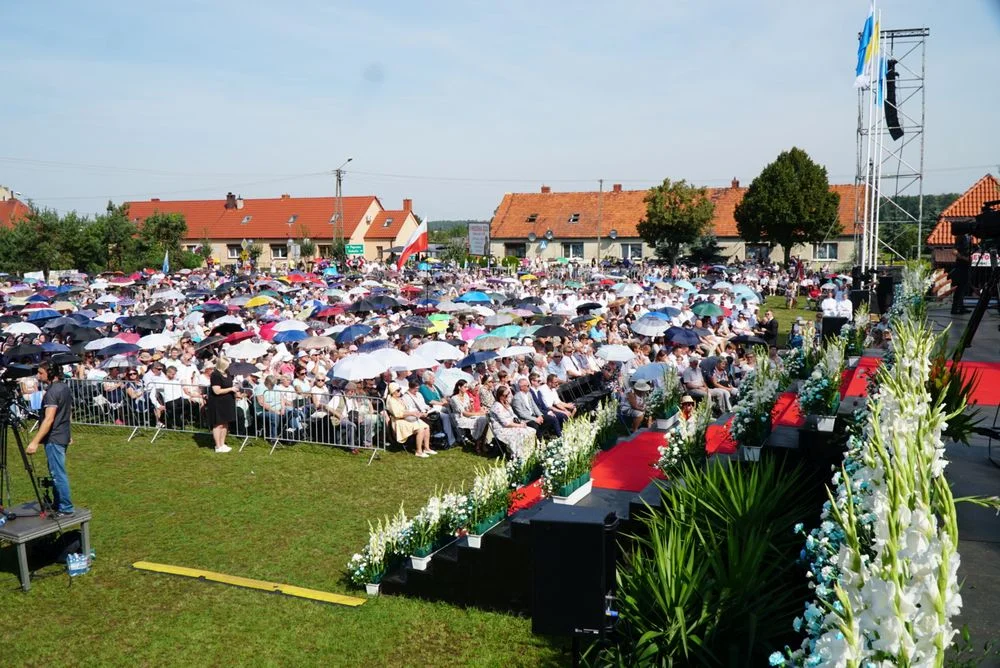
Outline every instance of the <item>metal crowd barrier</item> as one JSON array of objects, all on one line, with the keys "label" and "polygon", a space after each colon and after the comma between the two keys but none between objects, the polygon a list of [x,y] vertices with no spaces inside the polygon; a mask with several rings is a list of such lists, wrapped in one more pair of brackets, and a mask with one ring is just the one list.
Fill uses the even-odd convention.
[{"label": "metal crowd barrier", "polygon": [[[359,394],[346,394],[339,390],[303,395],[277,385],[265,395],[270,404],[254,396],[252,387],[246,384],[236,394],[236,420],[230,424],[229,435],[240,439],[240,452],[253,440],[262,440],[271,444],[271,454],[280,445],[297,442],[372,451],[369,463],[386,448],[388,424],[384,403],[381,399]],[[129,384],[121,379],[87,380],[67,380],[73,398],[71,419],[74,424],[129,429],[128,442],[145,430],[153,430],[152,443],[163,431],[210,435],[211,429],[206,413],[208,386],[163,382]]]}]

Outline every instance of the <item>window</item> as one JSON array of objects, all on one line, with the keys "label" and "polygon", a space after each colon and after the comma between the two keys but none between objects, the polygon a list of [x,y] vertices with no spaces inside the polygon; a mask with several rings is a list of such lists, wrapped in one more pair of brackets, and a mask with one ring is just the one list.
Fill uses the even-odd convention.
[{"label": "window", "polygon": [[838,244],[835,242],[823,242],[814,244],[813,251],[813,259],[818,260],[838,260]]},{"label": "window", "polygon": [[393,222],[393,218],[389,217],[390,218],[386,218],[385,222],[383,224],[383,228],[387,228],[391,226]]},{"label": "window", "polygon": [[564,242],[562,245],[563,256],[569,258],[583,258],[584,254],[584,246],[583,242]]},{"label": "window", "polygon": [[227,245],[227,257],[230,259],[239,259],[241,254],[242,249],[240,245]]},{"label": "window", "polygon": [[622,260],[640,260],[643,256],[643,243],[621,243]]},{"label": "window", "polygon": [[272,259],[287,259],[288,255],[288,249],[287,245],[283,244],[271,244],[270,246]]},{"label": "window", "polygon": [[765,263],[770,260],[771,246],[767,244],[755,244],[747,243],[745,246],[745,259],[761,263]]},{"label": "window", "polygon": [[252,215],[245,215],[241,221],[241,224],[245,225],[249,223],[252,219]]},{"label": "window", "polygon": [[537,213],[533,213],[529,215],[528,215],[526,219],[526,222],[532,223],[536,222],[538,218],[538,214]]},{"label": "window", "polygon": [[522,258],[526,257],[526,243],[504,243],[504,252],[505,256],[514,256],[512,257]]},{"label": "window", "polygon": [[569,224],[570,223],[575,223],[579,222],[580,218],[580,213],[571,213],[568,219]]},{"label": "window", "polygon": [[184,248],[186,252],[194,253],[195,252],[200,248],[200,244],[186,244]]},{"label": "window", "polygon": [[327,258],[331,256],[331,244],[320,244],[317,246],[320,257]]},{"label": "window", "polygon": [[294,214],[292,215],[291,215],[287,222],[290,225],[294,224],[298,218],[298,214]]}]

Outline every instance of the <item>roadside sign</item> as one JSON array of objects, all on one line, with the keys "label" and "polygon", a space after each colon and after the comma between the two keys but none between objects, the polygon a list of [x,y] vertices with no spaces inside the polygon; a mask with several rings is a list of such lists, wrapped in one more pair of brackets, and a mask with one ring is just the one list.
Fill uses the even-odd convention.
[{"label": "roadside sign", "polygon": [[345,251],[346,255],[351,256],[360,256],[364,255],[364,248],[363,244],[349,244],[345,246]]},{"label": "roadside sign", "polygon": [[247,239],[243,239],[241,243],[241,247],[244,251],[248,249],[249,245],[250,245]]},{"label": "roadside sign", "polygon": [[488,255],[490,223],[470,223],[468,226],[468,241],[469,253],[472,255]]}]

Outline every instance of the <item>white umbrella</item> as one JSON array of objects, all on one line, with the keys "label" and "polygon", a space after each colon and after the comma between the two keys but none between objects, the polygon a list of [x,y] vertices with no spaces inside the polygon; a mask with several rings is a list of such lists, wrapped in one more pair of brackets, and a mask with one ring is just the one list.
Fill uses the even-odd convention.
[{"label": "white umbrella", "polygon": [[473,311],[479,315],[486,316],[493,316],[497,313],[495,311],[487,307],[479,305],[474,305],[472,308]]},{"label": "white umbrella", "polygon": [[240,317],[233,315],[226,315],[215,319],[210,323],[213,328],[219,325],[226,324],[234,324],[243,327],[245,322]]},{"label": "white umbrella", "polygon": [[638,368],[630,377],[631,381],[645,380],[653,382],[658,385],[662,384],[663,378],[666,373],[677,373],[676,369],[665,363],[650,363]]},{"label": "white umbrella", "polygon": [[637,296],[643,293],[643,290],[637,284],[629,283],[622,287],[617,293],[621,296],[630,297]]},{"label": "white umbrella", "polygon": [[435,387],[441,392],[443,396],[451,396],[454,392],[454,388],[459,380],[464,380],[468,383],[474,382],[474,378],[469,374],[457,369],[443,369],[435,374]]},{"label": "white umbrella", "polygon": [[114,323],[121,317],[121,314],[109,311],[98,315],[95,319],[101,322],[108,323]]},{"label": "white umbrella", "polygon": [[464,310],[468,310],[468,306],[448,301],[439,303],[435,308],[439,311],[444,312],[455,312]]},{"label": "white umbrella", "polygon": [[237,344],[230,346],[224,350],[225,354],[231,359],[240,360],[253,360],[262,357],[268,350],[268,344],[256,343],[248,339]]},{"label": "white umbrella", "polygon": [[631,325],[631,329],[638,334],[645,336],[656,336],[660,335],[671,326],[670,321],[664,320],[658,318],[642,317]]},{"label": "white umbrella", "polygon": [[487,334],[481,335],[472,341],[470,348],[473,351],[498,350],[506,346],[510,340],[500,336],[492,336]]},{"label": "white umbrella", "polygon": [[84,350],[100,350],[111,345],[123,342],[119,338],[109,337],[101,338],[89,342],[84,346]]},{"label": "white umbrella", "polygon": [[34,324],[26,322],[17,322],[11,324],[4,328],[4,331],[9,334],[15,335],[40,334],[41,330]]},{"label": "white umbrella", "polygon": [[535,351],[533,347],[520,345],[521,346],[510,346],[497,351],[500,358],[505,358],[514,357],[523,355],[534,354]]},{"label": "white umbrella", "polygon": [[119,297],[112,294],[105,294],[96,301],[96,303],[103,304],[115,304],[119,301]]},{"label": "white umbrella", "polygon": [[360,283],[360,286],[367,287],[383,287],[383,285],[377,281],[372,280],[368,279],[370,280],[365,280]]},{"label": "white umbrella", "polygon": [[485,325],[492,327],[497,327],[513,323],[513,318],[509,314],[501,313],[500,314],[496,314],[486,318]]},{"label": "white umbrella", "polygon": [[420,345],[415,352],[419,355],[440,361],[445,360],[457,360],[462,359],[465,355],[457,347],[442,341],[429,341]]},{"label": "white umbrella", "polygon": [[103,369],[120,368],[132,368],[137,367],[139,363],[137,359],[133,357],[132,358],[122,355],[114,355],[100,365]]},{"label": "white umbrella", "polygon": [[578,313],[575,308],[567,304],[558,304],[552,312],[557,315],[574,316]]},{"label": "white umbrella", "polygon": [[440,365],[438,361],[416,354],[408,356],[407,361],[403,364],[390,364],[390,369],[395,371],[400,370],[410,371],[428,369]]},{"label": "white umbrella", "polygon": [[162,333],[154,333],[140,338],[136,343],[141,349],[148,350],[152,350],[160,348],[165,348],[174,345],[175,339],[170,335]]},{"label": "white umbrella", "polygon": [[345,380],[354,381],[374,378],[388,369],[388,365],[371,358],[370,354],[363,353],[343,358],[334,365],[329,375]]},{"label": "white umbrella", "polygon": [[158,290],[152,294],[152,298],[156,299],[177,300],[182,300],[186,299],[186,295],[175,289]]},{"label": "white umbrella", "polygon": [[376,360],[380,363],[384,363],[390,368],[397,367],[404,368],[410,361],[410,356],[404,352],[394,348],[387,347],[368,353],[372,359]]},{"label": "white umbrella", "polygon": [[284,320],[275,324],[273,331],[280,332],[293,330],[306,331],[310,326],[305,322],[300,320]]},{"label": "white umbrella", "polygon": [[596,356],[607,361],[622,362],[627,362],[631,360],[635,357],[635,353],[627,346],[615,344],[601,346],[597,351]]},{"label": "white umbrella", "polygon": [[191,325],[201,323],[205,317],[201,311],[192,311],[182,320],[182,324],[187,325]]}]

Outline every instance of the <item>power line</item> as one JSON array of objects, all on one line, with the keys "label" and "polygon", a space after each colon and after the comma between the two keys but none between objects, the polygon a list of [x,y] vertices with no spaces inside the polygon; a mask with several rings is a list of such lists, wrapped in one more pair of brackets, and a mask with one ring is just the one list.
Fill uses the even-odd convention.
[{"label": "power line", "polygon": [[121,173],[135,173],[159,176],[212,178],[235,177],[284,177],[289,175],[257,172],[253,173],[228,173],[224,172],[210,173],[179,172],[127,166],[80,163],[44,160],[5,156],[0,156],[0,163],[11,163],[17,165],[63,169],[73,169],[91,171],[103,171]]}]

